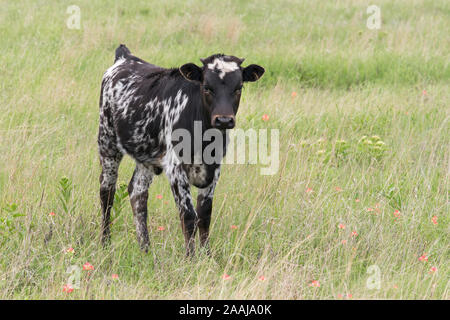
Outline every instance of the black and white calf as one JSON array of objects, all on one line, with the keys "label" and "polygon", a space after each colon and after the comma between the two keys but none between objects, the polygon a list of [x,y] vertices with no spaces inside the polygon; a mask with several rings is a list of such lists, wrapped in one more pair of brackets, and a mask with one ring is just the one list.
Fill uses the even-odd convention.
[{"label": "black and white calf", "polygon": [[[180,213],[181,224],[185,239],[187,256],[194,253],[194,236],[198,226],[201,246],[207,245],[214,190],[220,174],[220,163],[207,164],[182,161],[174,151],[172,132],[176,129],[184,129],[192,133],[195,121],[200,121],[203,131],[214,128],[225,138],[226,130],[235,127],[235,117],[239,104],[243,82],[257,80],[264,74],[264,69],[258,65],[240,66],[244,59],[218,54],[202,59],[202,68],[190,62],[178,68],[166,69],[146,62],[132,55],[126,46],[120,45],[116,50],[115,64],[106,71],[103,77],[100,100],[100,119],[98,139],[100,160],[102,171],[100,177],[100,196],[102,208],[102,243],[108,243],[110,236],[110,213],[113,203],[119,165],[124,154],[130,155],[136,162],[136,167],[128,188],[139,244],[144,251],[148,251],[149,239],[147,225],[147,208],[148,190],[154,175],[160,174],[164,170],[169,180],[174,198]],[[190,192],[190,184],[199,188],[196,210]],[[227,145],[223,143],[223,156]],[[195,158],[193,148],[191,158]]]}]

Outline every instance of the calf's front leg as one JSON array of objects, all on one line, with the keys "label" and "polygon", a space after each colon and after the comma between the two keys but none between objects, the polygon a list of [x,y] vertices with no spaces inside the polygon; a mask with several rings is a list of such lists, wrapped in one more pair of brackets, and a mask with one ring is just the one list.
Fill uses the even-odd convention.
[{"label": "calf's front leg", "polygon": [[208,255],[211,255],[209,244],[209,228],[211,219],[212,205],[215,187],[219,178],[220,172],[220,167],[215,170],[214,179],[210,185],[205,188],[199,189],[197,199],[197,205],[196,210],[199,219],[198,224],[199,229],[200,245],[206,248]]},{"label": "calf's front leg", "polygon": [[193,256],[195,251],[195,237],[198,221],[198,217],[194,207],[192,197],[190,191],[190,187],[187,175],[180,164],[172,168],[167,173],[170,183],[172,192],[179,211],[182,230],[185,238],[186,256]]}]

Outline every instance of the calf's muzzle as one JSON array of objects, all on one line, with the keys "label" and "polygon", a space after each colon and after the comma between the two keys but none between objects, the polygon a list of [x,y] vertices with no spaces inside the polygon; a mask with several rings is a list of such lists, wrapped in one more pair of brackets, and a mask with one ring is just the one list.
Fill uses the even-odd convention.
[{"label": "calf's muzzle", "polygon": [[212,126],[215,128],[223,130],[226,129],[231,129],[235,127],[235,116],[233,115],[214,115],[212,118]]}]

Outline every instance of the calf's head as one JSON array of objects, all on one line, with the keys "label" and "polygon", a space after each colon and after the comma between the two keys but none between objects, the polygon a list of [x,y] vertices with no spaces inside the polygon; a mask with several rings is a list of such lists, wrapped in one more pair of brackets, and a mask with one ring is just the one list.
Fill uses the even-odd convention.
[{"label": "calf's head", "polygon": [[211,119],[211,126],[222,130],[235,128],[235,118],[239,105],[243,83],[256,81],[263,75],[265,71],[263,67],[253,64],[243,68],[241,65],[244,60],[233,56],[229,56],[217,54],[204,59],[200,59],[203,64],[203,68],[191,63],[185,64],[179,68],[181,73],[187,80],[199,83],[203,102],[203,106]]}]

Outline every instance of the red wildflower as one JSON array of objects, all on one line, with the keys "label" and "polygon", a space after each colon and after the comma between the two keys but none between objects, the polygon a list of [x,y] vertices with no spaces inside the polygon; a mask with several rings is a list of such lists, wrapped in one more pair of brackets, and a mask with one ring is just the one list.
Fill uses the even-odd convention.
[{"label": "red wildflower", "polygon": [[430,268],[430,273],[429,271],[430,274],[436,272],[437,270],[437,268],[433,266],[433,267]]},{"label": "red wildflower", "polygon": [[439,223],[437,221],[438,217],[437,216],[433,216],[432,219],[431,218],[433,224],[436,225]]},{"label": "red wildflower", "polygon": [[345,225],[341,223],[341,224],[338,225],[338,228],[340,229],[344,229],[347,227]]},{"label": "red wildflower", "polygon": [[419,257],[419,261],[423,261],[428,262],[428,258],[426,254],[427,253],[423,254],[423,255]]},{"label": "red wildflower", "polygon": [[116,280],[120,279],[119,278],[118,274],[112,274],[112,279]]},{"label": "red wildflower", "polygon": [[69,284],[67,284],[63,286],[63,292],[70,293],[74,290],[72,286]]},{"label": "red wildflower", "polygon": [[230,275],[226,274],[225,273],[222,277],[222,279],[227,280],[228,280],[232,277]]},{"label": "red wildflower", "polygon": [[50,216],[54,216],[57,215],[53,212],[50,212],[49,215]]},{"label": "red wildflower", "polygon": [[291,94],[291,97],[294,98],[297,96],[297,92],[293,91]]},{"label": "red wildflower", "polygon": [[344,245],[347,244],[347,240],[343,239],[345,240],[343,240],[340,242]]},{"label": "red wildflower", "polygon": [[355,202],[359,203],[360,201],[360,199],[358,198],[354,200],[356,201]]},{"label": "red wildflower", "polygon": [[312,188],[307,187],[309,188],[306,189],[306,193],[312,193],[313,192]]},{"label": "red wildflower", "polygon": [[161,194],[157,194],[159,195],[156,195],[156,198],[161,200],[163,197]]},{"label": "red wildflower", "polygon": [[338,193],[339,192],[343,191],[343,189],[339,187],[335,187],[335,189]]},{"label": "red wildflower", "polygon": [[311,287],[320,287],[320,284],[318,280],[314,280],[308,285]]},{"label": "red wildflower", "polygon": [[65,252],[70,253],[74,253],[74,249],[71,247],[65,250],[67,251]]},{"label": "red wildflower", "polygon": [[262,119],[264,121],[268,121],[269,120],[269,116],[267,114],[263,114]]},{"label": "red wildflower", "polygon": [[352,294],[347,294],[347,297],[350,299],[352,299],[353,295],[352,297]]},{"label": "red wildflower", "polygon": [[260,281],[265,281],[266,279],[262,274],[259,278]]},{"label": "red wildflower", "polygon": [[422,91],[422,95],[426,96],[427,95],[427,91],[425,89]]},{"label": "red wildflower", "polygon": [[89,262],[86,262],[83,266],[83,270],[94,270],[93,264],[92,266]]},{"label": "red wildflower", "polygon": [[160,231],[164,231],[165,229],[166,228],[162,226],[158,226],[158,230]]},{"label": "red wildflower", "polygon": [[231,229],[237,229],[238,227],[239,226],[233,225],[231,225]]},{"label": "red wildflower", "polygon": [[357,237],[358,235],[359,234],[355,231],[352,231],[351,236],[353,237]]},{"label": "red wildflower", "polygon": [[394,216],[394,217],[398,218],[402,215],[401,214],[399,210],[395,210],[393,214]]}]

